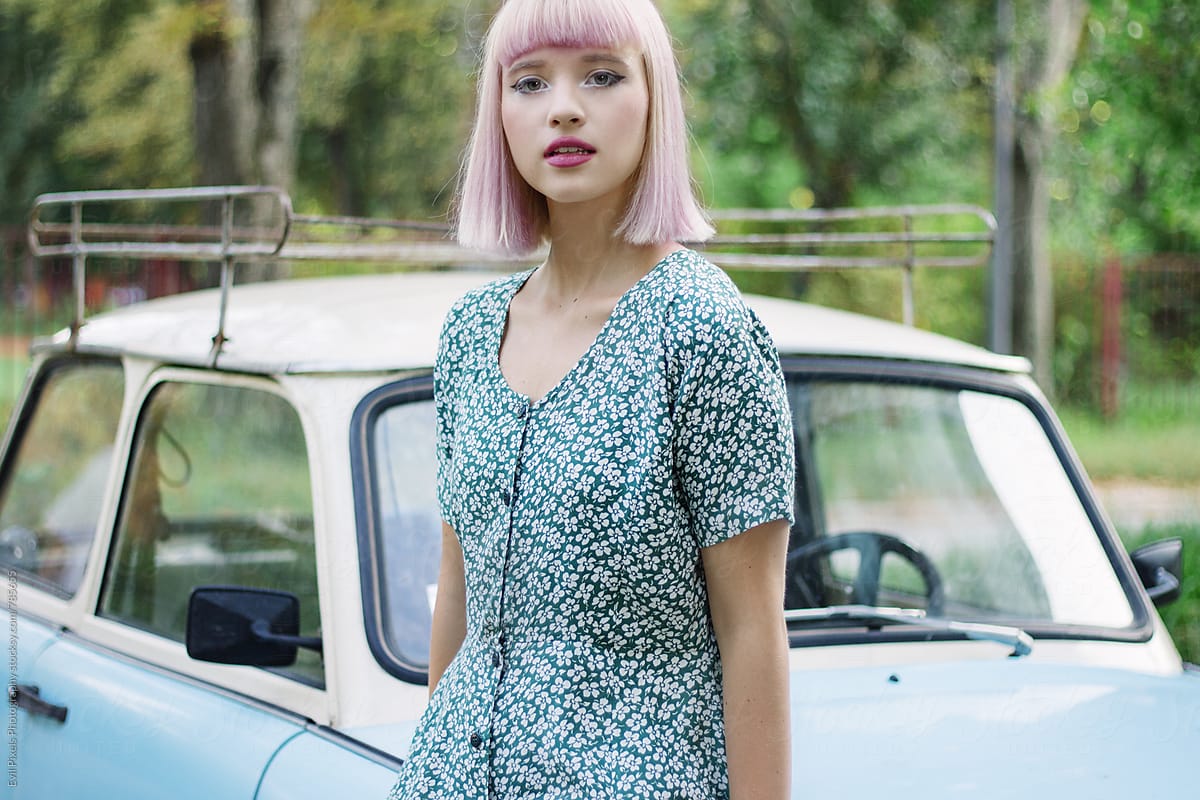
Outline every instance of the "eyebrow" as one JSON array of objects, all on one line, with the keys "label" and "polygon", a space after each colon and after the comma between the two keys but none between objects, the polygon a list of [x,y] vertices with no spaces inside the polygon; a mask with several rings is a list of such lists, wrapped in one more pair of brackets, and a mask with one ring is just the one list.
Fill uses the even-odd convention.
[{"label": "eyebrow", "polygon": [[624,59],[616,55],[605,53],[594,53],[583,56],[584,63],[613,63],[623,65],[629,63]]},{"label": "eyebrow", "polygon": [[[629,67],[629,61],[613,54],[601,52],[585,54],[582,58],[583,63],[609,63]],[[539,68],[545,65],[545,61],[538,59],[531,59],[516,62],[504,71],[508,74],[527,69]]]}]

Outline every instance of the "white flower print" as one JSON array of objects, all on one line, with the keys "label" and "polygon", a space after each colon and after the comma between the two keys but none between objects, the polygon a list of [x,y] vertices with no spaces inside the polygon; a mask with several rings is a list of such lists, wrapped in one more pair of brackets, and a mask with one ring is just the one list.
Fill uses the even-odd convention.
[{"label": "white flower print", "polygon": [[443,516],[459,535],[468,587],[466,640],[432,696],[392,795],[392,800],[498,798],[714,800],[728,796],[719,659],[708,613],[700,550],[759,524],[792,515],[794,469],[791,424],[779,361],[770,338],[725,274],[689,249],[670,254],[622,297],[591,347],[563,380],[535,404],[510,389],[499,370],[498,351],[509,302],[531,272],[507,275],[457,302],[444,325],[435,372],[439,468],[438,494]]}]

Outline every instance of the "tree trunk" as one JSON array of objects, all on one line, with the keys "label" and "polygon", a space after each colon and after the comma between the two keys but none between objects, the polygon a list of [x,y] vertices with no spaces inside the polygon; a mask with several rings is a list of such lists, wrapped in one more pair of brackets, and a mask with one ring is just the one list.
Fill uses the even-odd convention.
[{"label": "tree trunk", "polygon": [[231,55],[227,41],[221,36],[210,31],[198,33],[191,41],[189,51],[193,74],[193,121],[194,145],[199,169],[198,180],[201,185],[237,184],[245,182],[246,176],[239,161],[235,139],[231,133],[236,130],[233,105],[226,89]]},{"label": "tree trunk", "polygon": [[[314,9],[313,0],[204,0],[208,23],[194,34],[190,49],[195,85],[195,148],[202,184],[266,184],[289,190],[294,182],[301,51],[305,26]],[[239,279],[249,281],[280,277],[286,273],[283,264],[252,263],[239,266]],[[281,222],[270,213],[271,204],[264,203],[249,210],[247,218],[238,223],[275,228]],[[215,222],[210,211],[208,221]]]},{"label": "tree trunk", "polygon": [[313,0],[249,0],[258,16],[254,89],[258,114],[257,136],[254,144],[259,181],[289,190],[294,180],[302,46],[305,26],[314,9]]},{"label": "tree trunk", "polygon": [[1053,394],[1053,289],[1048,238],[1048,194],[1040,149],[1042,141],[1031,141],[1032,137],[1019,135],[1016,142],[1013,163],[1013,295],[1014,301],[1012,326],[1014,351],[1029,358],[1033,366],[1035,379],[1047,394]]},{"label": "tree trunk", "polygon": [[352,173],[353,168],[349,150],[349,137],[345,128],[340,125],[327,133],[326,139],[326,151],[331,168],[330,176],[332,192],[335,199],[337,213],[349,216],[365,216],[365,206],[361,184]]},{"label": "tree trunk", "polygon": [[1035,378],[1047,394],[1053,393],[1053,291],[1048,234],[1049,195],[1043,164],[1044,155],[1054,138],[1053,115],[1041,110],[1041,100],[1065,79],[1074,60],[1087,10],[1086,0],[1033,0],[1029,13],[1041,15],[1032,40],[1027,40],[1019,59],[1024,67],[1019,78],[1013,166],[1013,317],[1012,326],[1014,351],[1031,359]]}]

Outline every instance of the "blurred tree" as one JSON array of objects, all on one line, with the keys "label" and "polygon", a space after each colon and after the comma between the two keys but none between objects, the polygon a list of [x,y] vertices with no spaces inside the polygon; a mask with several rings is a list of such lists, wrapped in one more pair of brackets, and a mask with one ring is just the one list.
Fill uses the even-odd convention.
[{"label": "blurred tree", "polygon": [[489,21],[492,3],[415,0],[401,4],[384,0],[324,0],[310,25],[304,63],[304,91],[301,102],[303,195],[323,207],[346,214],[429,216],[444,210],[451,196],[453,182],[472,111],[475,45]]},{"label": "blurred tree", "polygon": [[1031,359],[1035,377],[1046,392],[1053,392],[1053,355],[1054,327],[1049,230],[1049,185],[1045,161],[1056,134],[1053,98],[1067,77],[1076,54],[1087,7],[1085,0],[1027,0],[1016,5],[1018,24],[1014,43],[1016,120],[1013,160],[1013,343],[1014,351]]},{"label": "blurred tree", "polygon": [[[937,184],[949,165],[967,161],[986,175],[986,150],[972,158],[971,149],[986,132],[987,96],[980,82],[991,54],[980,42],[991,19],[972,4],[886,0],[851,3],[834,0],[674,0],[667,9],[685,49],[686,70],[696,97],[698,138],[719,152],[761,153],[763,158],[742,164],[751,171],[750,182],[775,187],[772,174],[784,170],[803,182],[796,195],[760,198],[764,203],[837,207],[859,203],[861,190],[902,195],[911,202],[911,186]],[[963,199],[971,190],[963,188],[954,199]]]},{"label": "blurred tree", "polygon": [[[881,0],[847,3],[836,0],[679,0],[672,5],[685,26],[689,70],[703,109],[697,133],[719,151],[761,152],[766,158],[738,162],[760,173],[750,180],[775,195],[747,200],[829,207],[877,202],[986,201],[989,178],[986,156],[991,135],[989,91],[994,78],[995,19],[990,4]],[[1015,152],[1014,343],[1016,351],[1031,357],[1043,386],[1051,386],[1052,288],[1049,278],[1048,191],[1043,165],[1055,132],[1052,98],[1071,68],[1086,8],[1084,0],[1019,0],[1015,50],[1017,111]],[[783,171],[797,184],[784,198],[772,176]]]},{"label": "blurred tree", "polygon": [[1107,0],[1095,3],[1088,20],[1077,67],[1059,94],[1055,123],[1061,140],[1053,155],[1051,183],[1057,241],[1063,247],[1095,259],[1116,253],[1195,252],[1200,248],[1200,104],[1200,6],[1187,0],[1143,0],[1135,4]]},{"label": "blurred tree", "polygon": [[35,188],[60,178],[53,152],[54,141],[53,132],[57,123],[43,101],[51,77],[49,67],[53,60],[54,38],[37,29],[32,18],[32,10],[7,0],[0,0],[0,119],[0,184],[5,188],[0,194],[0,222],[20,219],[28,208],[30,199],[37,193]]},{"label": "blurred tree", "polygon": [[[991,63],[992,16],[978,4],[901,0],[668,0],[663,7],[681,44],[681,59],[691,92],[693,128],[704,158],[696,170],[715,206],[791,206],[796,208],[957,201],[988,203],[990,107],[987,85]],[[877,276],[844,273],[818,275],[773,273],[738,276],[753,291],[790,295],[866,297],[876,290],[870,285]],[[982,321],[982,305],[975,302],[975,318]],[[977,327],[969,319],[955,330]]]},{"label": "blurred tree", "polygon": [[[1118,259],[1123,263],[1123,358],[1132,379],[1159,392],[1155,414],[1169,406],[1170,381],[1195,381],[1200,364],[1200,288],[1194,266],[1200,247],[1200,33],[1200,6],[1183,0],[1143,0],[1137,4],[1094,0],[1075,70],[1056,98],[1059,139],[1050,163],[1051,215],[1059,258],[1077,263],[1076,276],[1098,286],[1099,266]],[[1099,348],[1095,313],[1085,298],[1073,297],[1059,303],[1059,334],[1055,362],[1060,374],[1074,378],[1078,397],[1094,398],[1095,354]]]},{"label": "blurred tree", "polygon": [[[186,126],[171,126],[178,85],[160,81],[162,53],[127,52],[129,23],[152,4],[146,0],[98,0],[84,4],[53,0],[0,0],[0,120],[0,170],[6,190],[0,198],[0,220],[21,221],[38,192],[74,188],[96,188],[110,185],[114,179],[137,185],[163,185],[163,176],[188,162]],[[171,139],[177,133],[185,134],[181,143]],[[144,27],[153,28],[157,21],[152,20]]]},{"label": "blurred tree", "polygon": [[[291,190],[295,181],[302,47],[307,21],[314,11],[313,0],[199,0],[192,5],[193,23],[187,48],[192,80],[192,139],[201,184],[261,184]],[[246,281],[282,276],[287,268],[279,263],[253,262],[238,270]],[[251,209],[256,222],[265,225],[275,224],[268,203]],[[215,203],[207,210],[212,223],[218,210]]]},{"label": "blurred tree", "polygon": [[194,141],[201,183],[261,183],[291,189],[295,173],[302,44],[308,19],[314,10],[313,0],[200,0],[194,4],[194,22],[187,50],[191,66]]},{"label": "blurred tree", "polygon": [[3,219],[20,220],[37,192],[63,189],[259,182],[294,187],[309,211],[427,215],[447,202],[471,112],[473,48],[489,18],[487,3],[422,0],[401,4],[384,0],[190,0],[97,0],[84,4],[55,0],[0,0],[0,117],[0,169],[9,190],[0,201]]}]

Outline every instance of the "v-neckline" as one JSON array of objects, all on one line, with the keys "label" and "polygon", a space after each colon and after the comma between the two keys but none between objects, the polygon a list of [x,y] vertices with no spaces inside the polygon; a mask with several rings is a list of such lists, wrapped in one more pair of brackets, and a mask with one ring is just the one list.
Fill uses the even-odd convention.
[{"label": "v-neckline", "polygon": [[655,263],[653,267],[622,293],[602,326],[590,344],[566,372],[536,400],[515,389],[504,374],[500,364],[500,352],[507,328],[512,300],[538,268],[532,268],[517,276],[504,298],[496,335],[493,338],[493,345],[490,359],[495,375],[504,389],[530,407],[542,405],[546,400],[579,373],[597,350],[613,325],[614,320],[632,294],[668,261],[684,249],[677,249],[672,251]]}]

